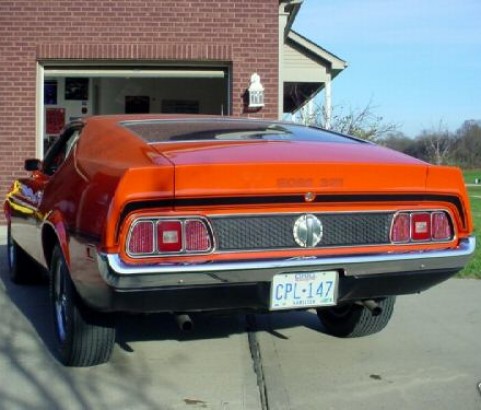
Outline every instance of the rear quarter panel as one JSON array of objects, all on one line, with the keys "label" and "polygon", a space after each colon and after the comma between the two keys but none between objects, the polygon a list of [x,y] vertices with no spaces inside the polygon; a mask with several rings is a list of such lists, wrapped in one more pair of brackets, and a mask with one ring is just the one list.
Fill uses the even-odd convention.
[{"label": "rear quarter panel", "polygon": [[468,192],[467,191],[462,173],[460,169],[455,167],[439,166],[432,166],[428,168],[426,184],[426,190],[459,198],[464,214],[459,212],[459,210],[452,203],[450,207],[452,213],[455,217],[456,223],[458,225],[461,236],[466,236],[472,233],[474,229]]}]

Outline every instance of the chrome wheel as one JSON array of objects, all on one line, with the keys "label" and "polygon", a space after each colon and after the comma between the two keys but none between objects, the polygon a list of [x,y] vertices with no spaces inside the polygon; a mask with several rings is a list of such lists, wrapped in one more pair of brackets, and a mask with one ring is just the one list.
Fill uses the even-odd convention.
[{"label": "chrome wheel", "polygon": [[68,265],[59,246],[55,246],[52,255],[50,269],[50,290],[51,312],[56,344],[55,349],[59,359],[64,364],[70,366],[90,366],[107,362],[113,350],[115,342],[115,325],[112,316],[92,310],[83,303],[81,297],[77,292],[71,278]]},{"label": "chrome wheel", "polygon": [[62,262],[58,261],[55,268],[54,285],[54,296],[55,322],[56,327],[57,335],[59,339],[62,343],[66,340],[67,316],[67,306],[68,302],[66,293],[64,276],[62,272]]}]

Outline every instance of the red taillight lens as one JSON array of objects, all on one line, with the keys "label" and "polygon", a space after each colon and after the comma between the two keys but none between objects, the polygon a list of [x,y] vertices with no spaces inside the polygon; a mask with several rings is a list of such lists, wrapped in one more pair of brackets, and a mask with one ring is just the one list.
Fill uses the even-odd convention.
[{"label": "red taillight lens", "polygon": [[160,221],[157,226],[157,231],[158,251],[163,252],[178,252],[182,250],[182,225],[180,221]]},{"label": "red taillight lens", "polygon": [[412,240],[417,241],[427,241],[431,239],[431,213],[413,213],[411,216],[411,234]]},{"label": "red taillight lens", "polygon": [[454,235],[453,226],[450,218],[447,212],[441,211],[428,211],[424,212],[402,212],[395,215],[392,226],[391,233],[391,241],[394,243],[420,242],[441,241],[448,241],[452,239]]},{"label": "red taillight lens", "polygon": [[189,220],[185,222],[185,225],[186,251],[192,251],[197,252],[206,251],[210,250],[211,246],[211,242],[209,234],[206,225],[202,221],[196,220]]},{"label": "red taillight lens", "polygon": [[128,245],[128,250],[130,254],[150,254],[154,252],[154,226],[153,222],[149,221],[138,221],[133,227],[130,234]]},{"label": "red taillight lens", "polygon": [[190,218],[186,217],[177,219],[164,219],[161,217],[153,217],[148,219],[144,217],[133,222],[131,226],[127,241],[126,251],[129,256],[136,258],[147,256],[156,257],[179,255],[193,253],[206,253],[211,251],[213,247],[212,235],[207,220],[200,218]]},{"label": "red taillight lens", "polygon": [[448,217],[445,212],[434,212],[432,215],[432,238],[435,240],[448,240],[452,238],[453,234],[450,222]]},{"label": "red taillight lens", "polygon": [[411,227],[410,219],[410,215],[406,213],[398,213],[394,218],[391,234],[391,241],[395,243],[404,243],[410,241],[410,225]]}]

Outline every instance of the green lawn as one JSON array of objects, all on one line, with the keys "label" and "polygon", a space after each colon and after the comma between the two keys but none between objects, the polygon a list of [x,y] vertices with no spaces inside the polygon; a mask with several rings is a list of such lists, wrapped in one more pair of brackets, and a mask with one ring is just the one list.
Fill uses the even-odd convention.
[{"label": "green lawn", "polygon": [[463,170],[464,179],[467,185],[468,184],[474,184],[476,178],[481,181],[481,169],[474,169],[472,170]]},{"label": "green lawn", "polygon": [[[477,247],[474,256],[462,271],[458,273],[458,277],[465,277],[481,279],[481,184],[478,186],[468,188],[470,197],[471,207],[475,228],[475,234],[477,238]],[[470,177],[472,182],[476,177],[481,179],[481,170],[475,171],[464,171],[466,183],[471,183],[469,179]]]}]

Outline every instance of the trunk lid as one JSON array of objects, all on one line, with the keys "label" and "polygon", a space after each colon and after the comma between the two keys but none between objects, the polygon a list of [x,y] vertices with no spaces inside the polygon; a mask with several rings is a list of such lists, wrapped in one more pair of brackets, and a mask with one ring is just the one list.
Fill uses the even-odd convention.
[{"label": "trunk lid", "polygon": [[395,193],[425,191],[428,164],[398,152],[367,143],[352,142],[344,143],[284,141],[270,141],[210,142],[171,143],[151,144],[155,149],[175,165],[175,197],[181,198],[274,195],[303,194],[311,191],[317,194],[324,192],[360,193],[397,192]]}]

